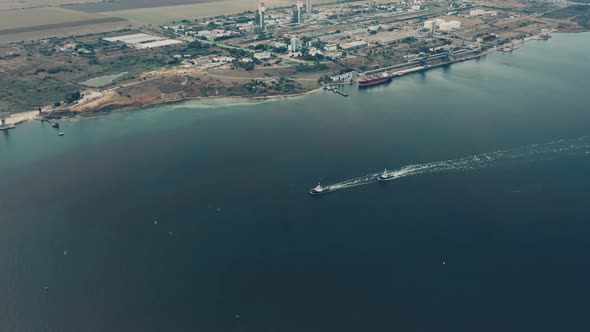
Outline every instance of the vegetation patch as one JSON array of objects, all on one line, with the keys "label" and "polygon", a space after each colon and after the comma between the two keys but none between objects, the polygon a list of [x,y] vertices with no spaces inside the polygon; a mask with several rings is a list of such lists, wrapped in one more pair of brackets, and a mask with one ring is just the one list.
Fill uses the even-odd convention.
[{"label": "vegetation patch", "polygon": [[590,29],[590,5],[571,5],[571,6],[559,9],[555,11],[542,15],[547,18],[558,19],[569,19],[585,29]]}]

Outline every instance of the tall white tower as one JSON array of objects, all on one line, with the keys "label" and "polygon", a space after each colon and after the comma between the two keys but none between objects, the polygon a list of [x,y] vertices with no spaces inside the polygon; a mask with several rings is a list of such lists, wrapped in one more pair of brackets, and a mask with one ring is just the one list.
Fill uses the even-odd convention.
[{"label": "tall white tower", "polygon": [[302,20],[302,16],[303,0],[297,0],[296,5],[297,5],[298,17],[298,23],[301,24]]},{"label": "tall white tower", "polygon": [[265,27],[265,15],[264,17],[265,9],[265,5],[263,1],[259,1],[259,8],[260,25],[261,29],[264,29]]},{"label": "tall white tower", "polygon": [[307,0],[306,8],[306,12],[309,14],[313,13],[312,12],[312,0]]}]

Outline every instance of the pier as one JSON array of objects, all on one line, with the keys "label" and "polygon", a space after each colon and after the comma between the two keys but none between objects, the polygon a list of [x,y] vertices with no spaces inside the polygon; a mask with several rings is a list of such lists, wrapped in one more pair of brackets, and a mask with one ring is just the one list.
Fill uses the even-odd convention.
[{"label": "pier", "polygon": [[328,86],[324,88],[329,91],[344,97],[348,97],[349,95],[347,93],[343,92],[336,88],[332,86]]},{"label": "pier", "polygon": [[454,63],[472,59],[480,57],[482,54],[479,49],[477,50],[462,50],[452,53],[450,52],[431,55],[427,55],[421,58],[411,60],[405,63],[376,69],[363,72],[362,74],[366,77],[384,73],[390,73],[393,77],[402,76],[411,73],[447,65]]},{"label": "pier", "polygon": [[42,118],[41,121],[42,122],[47,122],[54,128],[59,129],[60,127],[59,123],[46,118]]}]

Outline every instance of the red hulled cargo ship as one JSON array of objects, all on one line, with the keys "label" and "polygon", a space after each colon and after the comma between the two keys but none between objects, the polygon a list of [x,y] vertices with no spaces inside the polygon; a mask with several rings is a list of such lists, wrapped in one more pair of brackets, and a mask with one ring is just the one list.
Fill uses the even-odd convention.
[{"label": "red hulled cargo ship", "polygon": [[384,75],[380,75],[362,79],[359,80],[358,83],[359,88],[363,88],[391,82],[392,78],[392,76],[388,74],[382,74]]}]

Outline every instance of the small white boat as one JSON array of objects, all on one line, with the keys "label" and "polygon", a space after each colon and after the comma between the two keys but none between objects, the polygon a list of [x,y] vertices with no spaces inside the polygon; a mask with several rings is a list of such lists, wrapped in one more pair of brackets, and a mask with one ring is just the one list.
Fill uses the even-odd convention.
[{"label": "small white boat", "polygon": [[64,136],[65,135],[64,132],[59,132],[58,135],[60,136]]},{"label": "small white boat", "polygon": [[378,177],[378,181],[389,181],[395,179],[395,176],[393,172],[388,174],[387,169],[385,169],[382,174]]},{"label": "small white boat", "polygon": [[318,185],[310,190],[310,194],[314,195],[318,195],[323,194],[329,192],[329,188],[323,188],[319,182]]}]

